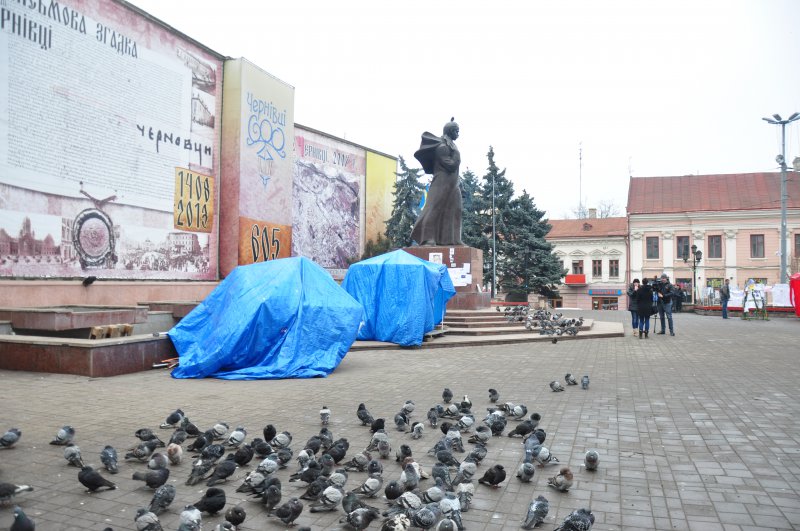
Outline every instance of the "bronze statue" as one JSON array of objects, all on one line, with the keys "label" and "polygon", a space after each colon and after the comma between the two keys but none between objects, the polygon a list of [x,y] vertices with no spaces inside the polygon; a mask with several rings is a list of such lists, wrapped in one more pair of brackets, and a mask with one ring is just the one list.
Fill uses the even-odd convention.
[{"label": "bronze statue", "polygon": [[460,154],[454,142],[459,137],[459,125],[452,119],[444,127],[443,136],[439,137],[428,132],[423,132],[420,149],[413,154],[421,164],[425,172],[433,175],[423,210],[414,227],[411,236],[413,241],[424,246],[464,245],[461,240],[462,218],[462,200],[459,179]]}]

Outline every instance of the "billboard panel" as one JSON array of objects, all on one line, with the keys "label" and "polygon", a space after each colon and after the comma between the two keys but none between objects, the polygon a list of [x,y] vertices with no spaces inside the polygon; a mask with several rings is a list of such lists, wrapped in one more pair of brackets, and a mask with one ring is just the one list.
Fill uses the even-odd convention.
[{"label": "billboard panel", "polygon": [[391,217],[397,167],[397,160],[368,150],[366,156],[366,185],[365,196],[366,200],[365,233],[366,240],[377,241],[379,235],[385,238],[386,221]]},{"label": "billboard panel", "polygon": [[[35,1],[31,2],[2,2],[0,17],[0,239],[0,277],[72,277],[90,275],[108,278],[216,280],[217,256],[218,123],[221,106],[221,61],[215,56],[121,4],[100,0]],[[191,177],[192,188],[185,187],[186,196],[177,197],[179,171],[186,185]]]},{"label": "billboard panel", "polygon": [[328,136],[296,127],[294,142],[295,157],[294,170],[292,242],[293,255],[306,257],[326,268],[346,268],[349,259],[358,258],[362,252],[363,224],[363,193],[366,169],[366,153],[364,149]]}]

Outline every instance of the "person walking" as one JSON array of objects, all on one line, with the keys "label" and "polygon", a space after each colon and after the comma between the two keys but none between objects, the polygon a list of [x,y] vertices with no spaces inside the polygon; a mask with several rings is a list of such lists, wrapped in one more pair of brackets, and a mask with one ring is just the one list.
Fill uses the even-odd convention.
[{"label": "person walking", "polygon": [[728,315],[727,308],[730,297],[730,290],[729,279],[726,278],[724,281],[724,285],[720,288],[720,294],[722,313],[722,319],[728,319]]},{"label": "person walking", "polygon": [[636,291],[640,288],[640,282],[637,277],[627,288],[628,304],[628,308],[631,314],[633,334],[635,337],[638,333],[638,329],[639,319],[637,311],[634,305],[634,295]]},{"label": "person walking", "polygon": [[670,335],[674,336],[673,318],[672,313],[673,286],[670,284],[668,275],[665,273],[660,276],[660,282],[654,288],[658,298],[658,305],[657,305],[661,328],[658,334],[663,336],[666,330],[665,323],[665,315],[669,326]]},{"label": "person walking", "polygon": [[639,339],[648,338],[650,317],[652,314],[652,298],[653,294],[648,279],[644,278],[639,288],[634,291],[631,297],[633,305],[636,311],[638,319],[638,335]]}]

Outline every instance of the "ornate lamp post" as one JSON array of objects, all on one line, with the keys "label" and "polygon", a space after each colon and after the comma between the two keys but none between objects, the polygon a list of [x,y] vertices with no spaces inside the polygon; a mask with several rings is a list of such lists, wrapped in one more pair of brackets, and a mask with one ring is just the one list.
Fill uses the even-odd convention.
[{"label": "ornate lamp post", "polygon": [[696,272],[697,264],[701,261],[702,257],[702,251],[698,249],[696,245],[692,244],[690,254],[685,254],[682,258],[684,263],[688,263],[690,258],[691,258],[693,276],[692,283],[693,288],[692,297],[692,302],[693,306],[696,302],[697,285],[697,277]]}]

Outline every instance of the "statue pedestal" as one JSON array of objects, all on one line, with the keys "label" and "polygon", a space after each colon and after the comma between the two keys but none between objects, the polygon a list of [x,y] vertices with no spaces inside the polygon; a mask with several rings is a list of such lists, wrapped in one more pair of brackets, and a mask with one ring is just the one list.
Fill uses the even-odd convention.
[{"label": "statue pedestal", "polygon": [[404,248],[403,250],[419,258],[444,265],[449,269],[456,289],[456,295],[449,300],[447,306],[447,310],[476,310],[489,308],[491,304],[491,293],[481,291],[483,270],[483,254],[480,249],[464,246],[417,246]]}]

